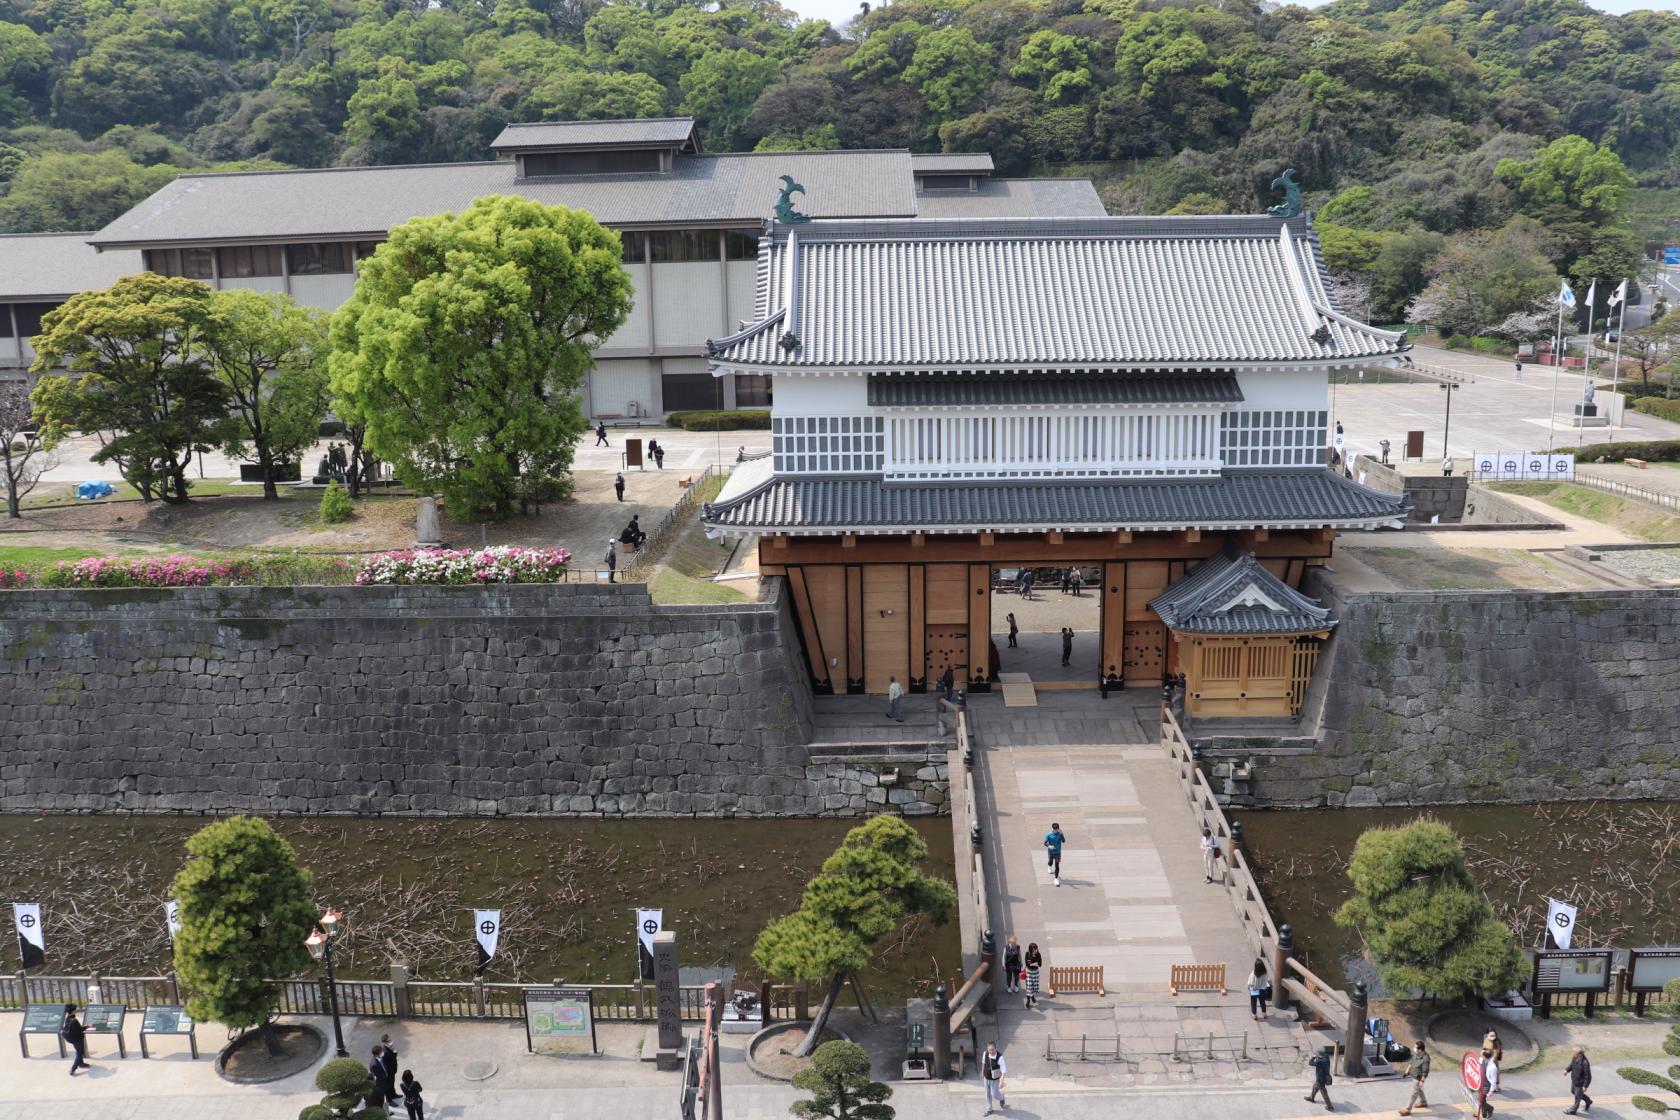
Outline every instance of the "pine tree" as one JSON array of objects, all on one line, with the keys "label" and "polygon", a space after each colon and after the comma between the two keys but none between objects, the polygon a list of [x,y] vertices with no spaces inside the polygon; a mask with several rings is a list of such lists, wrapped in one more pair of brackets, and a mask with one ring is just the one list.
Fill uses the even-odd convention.
[{"label": "pine tree", "polygon": [[384,1106],[358,1107],[374,1090],[374,1080],[369,1070],[354,1058],[342,1058],[330,1062],[319,1071],[315,1080],[316,1087],[327,1094],[319,1104],[306,1107],[299,1113],[299,1120],[384,1120],[390,1114]]},{"label": "pine tree", "polygon": [[869,1056],[861,1046],[844,1040],[832,1040],[818,1047],[813,1054],[811,1067],[796,1074],[792,1081],[794,1087],[811,1092],[812,1100],[792,1103],[790,1112],[800,1120],[893,1120],[896,1111],[884,1102],[892,1095],[891,1087],[871,1080]]}]

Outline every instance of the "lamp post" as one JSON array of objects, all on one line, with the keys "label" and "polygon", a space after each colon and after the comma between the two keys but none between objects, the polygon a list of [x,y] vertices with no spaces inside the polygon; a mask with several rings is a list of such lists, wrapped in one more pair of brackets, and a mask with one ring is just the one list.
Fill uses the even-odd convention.
[{"label": "lamp post", "polygon": [[1443,438],[1443,458],[1450,456],[1450,447],[1448,440],[1450,433],[1450,414],[1452,394],[1459,386],[1455,382],[1445,381],[1440,383],[1441,387],[1447,394]]},{"label": "lamp post", "polygon": [[312,957],[325,963],[330,1012],[332,1017],[336,1044],[336,1056],[342,1059],[349,1056],[344,1041],[337,998],[332,959],[332,945],[336,928],[343,915],[328,908],[323,913],[314,929],[306,939],[306,945]]}]

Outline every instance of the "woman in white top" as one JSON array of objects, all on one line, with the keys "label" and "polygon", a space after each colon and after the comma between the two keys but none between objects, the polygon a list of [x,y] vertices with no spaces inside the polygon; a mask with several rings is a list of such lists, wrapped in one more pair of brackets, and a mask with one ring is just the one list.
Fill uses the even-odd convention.
[{"label": "woman in white top", "polygon": [[1246,985],[1250,999],[1251,1015],[1255,1020],[1264,1020],[1267,1013],[1267,1003],[1271,994],[1271,983],[1264,959],[1256,958],[1246,981]]},{"label": "woman in white top", "polygon": [[1212,883],[1214,863],[1218,853],[1218,845],[1209,828],[1203,826],[1200,844],[1201,852],[1204,869],[1204,883]]}]

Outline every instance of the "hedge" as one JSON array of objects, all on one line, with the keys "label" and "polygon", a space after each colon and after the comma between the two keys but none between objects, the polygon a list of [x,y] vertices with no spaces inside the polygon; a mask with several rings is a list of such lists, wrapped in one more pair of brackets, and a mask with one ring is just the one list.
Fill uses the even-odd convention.
[{"label": "hedge", "polygon": [[1656,416],[1671,421],[1680,422],[1680,399],[1671,399],[1659,396],[1645,396],[1634,399],[1633,406],[1636,411]]},{"label": "hedge", "polygon": [[668,414],[667,421],[671,426],[693,431],[766,430],[770,428],[770,412],[766,410],[715,410],[711,411],[676,411]]},{"label": "hedge", "polygon": [[1631,457],[1653,462],[1680,462],[1680,440],[1604,443],[1580,447],[1576,452],[1577,463],[1590,464],[1601,458],[1611,462],[1618,462],[1625,458]]}]

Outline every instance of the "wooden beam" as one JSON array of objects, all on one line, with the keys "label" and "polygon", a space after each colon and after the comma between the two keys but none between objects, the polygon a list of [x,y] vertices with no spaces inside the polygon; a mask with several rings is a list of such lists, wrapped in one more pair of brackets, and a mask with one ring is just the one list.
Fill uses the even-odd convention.
[{"label": "wooden beam", "polygon": [[911,547],[918,549],[925,547],[926,541],[926,536],[922,533],[918,532],[912,534],[910,539]]},{"label": "wooden beam", "polygon": [[1266,528],[1255,528],[1251,534],[1251,539],[1255,542],[1263,542],[1268,540],[1270,536],[1270,530]]},{"label": "wooden beam", "polygon": [[776,549],[783,550],[788,547],[790,539],[787,534],[776,534],[771,539],[772,547]]},{"label": "wooden beam", "polygon": [[1130,544],[1132,540],[1132,532],[1128,530],[1120,530],[1113,533],[1113,540],[1115,544],[1122,545]]},{"label": "wooden beam", "polygon": [[1059,545],[1062,543],[1063,535],[1061,531],[1051,531],[1046,534],[1047,542],[1052,545]]},{"label": "wooden beam", "polygon": [[979,546],[983,548],[993,547],[995,540],[995,535],[990,532],[983,532],[979,534]]},{"label": "wooden beam", "polygon": [[856,534],[845,534],[842,538],[841,544],[844,549],[856,549],[858,541]]},{"label": "wooden beam", "polygon": [[1201,539],[1201,531],[1198,529],[1189,529],[1185,531],[1184,538],[1187,543],[1193,544],[1198,543]]},{"label": "wooden beam", "polygon": [[[847,562],[964,563],[984,558],[1001,564],[1032,563],[1061,567],[1074,563],[1093,564],[1111,560],[1195,560],[1217,553],[1227,539],[1236,540],[1237,532],[1206,532],[1198,543],[1187,543],[1182,533],[1134,533],[1129,544],[1115,544],[1111,533],[1091,534],[1064,533],[1062,545],[1050,545],[1041,534],[927,534],[924,546],[914,549],[909,534],[860,536],[852,550],[843,553]],[[1274,530],[1269,540],[1253,548],[1262,558],[1305,559],[1330,556],[1329,546],[1314,543],[1309,532]],[[773,552],[775,563],[833,564],[840,544],[835,537],[791,536],[785,549]]]}]

